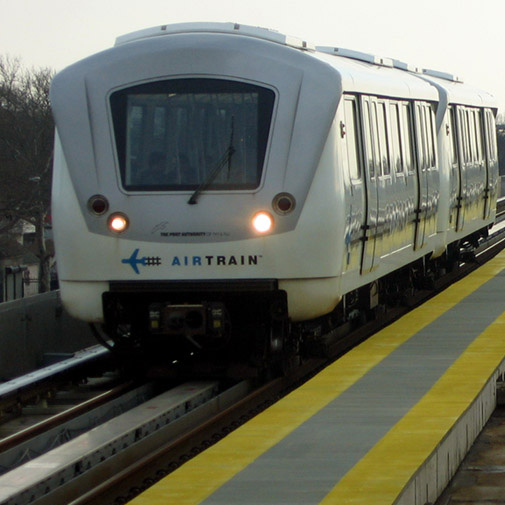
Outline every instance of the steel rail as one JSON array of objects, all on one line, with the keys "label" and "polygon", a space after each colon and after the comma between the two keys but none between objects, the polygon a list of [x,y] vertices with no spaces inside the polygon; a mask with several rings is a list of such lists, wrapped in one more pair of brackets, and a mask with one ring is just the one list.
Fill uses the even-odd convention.
[{"label": "steel rail", "polygon": [[11,449],[16,446],[26,442],[30,439],[65,423],[89,411],[102,405],[123,394],[134,387],[134,382],[130,380],[83,402],[71,407],[63,412],[54,415],[34,425],[0,440],[0,453]]}]

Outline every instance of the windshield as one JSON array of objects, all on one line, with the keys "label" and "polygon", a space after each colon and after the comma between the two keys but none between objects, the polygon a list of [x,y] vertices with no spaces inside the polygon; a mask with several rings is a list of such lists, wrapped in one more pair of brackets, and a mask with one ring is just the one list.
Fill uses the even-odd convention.
[{"label": "windshield", "polygon": [[[193,78],[158,81],[116,91],[110,97],[117,150],[123,187],[128,190],[139,191],[151,190],[156,191],[195,190],[199,188],[237,190],[256,189],[260,183],[269,133],[275,95],[271,90],[247,83],[214,79]],[[224,155],[227,161],[222,167]]]}]

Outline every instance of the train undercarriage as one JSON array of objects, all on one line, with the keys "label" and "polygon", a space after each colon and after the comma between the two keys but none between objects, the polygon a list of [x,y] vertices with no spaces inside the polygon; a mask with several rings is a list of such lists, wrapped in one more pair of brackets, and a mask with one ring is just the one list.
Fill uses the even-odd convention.
[{"label": "train undercarriage", "polygon": [[276,280],[250,280],[232,281],[225,280],[206,282],[111,282],[111,290],[103,295],[105,322],[102,329],[113,342],[112,349],[116,352],[141,358],[161,366],[168,366],[178,370],[191,370],[195,372],[231,375],[254,375],[256,371],[266,369],[281,361],[289,346],[289,323],[286,292],[278,289]]}]

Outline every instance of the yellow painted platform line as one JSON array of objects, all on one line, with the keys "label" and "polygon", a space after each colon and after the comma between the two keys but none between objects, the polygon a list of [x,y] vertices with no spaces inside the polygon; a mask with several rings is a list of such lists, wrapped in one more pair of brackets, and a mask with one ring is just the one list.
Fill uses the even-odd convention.
[{"label": "yellow painted platform line", "polygon": [[[302,386],[198,456],[189,461],[132,501],[133,505],[165,505],[172,502],[181,505],[198,505],[219,488],[342,393],[409,338],[458,303],[505,267],[505,252],[499,255],[478,270],[430,300],[422,309],[416,309],[381,331],[345,355]],[[337,487],[329,494],[327,503],[346,503],[333,500],[333,493],[348,497],[348,492]],[[356,490],[355,484],[356,472],[350,471],[344,479]],[[367,464],[366,457],[358,465]],[[376,503],[363,500],[359,503]],[[372,452],[378,449],[380,442]],[[379,466],[384,467],[384,461]]]},{"label": "yellow painted platform line", "polygon": [[505,313],[503,313],[469,346],[465,352],[448,370],[425,396],[376,444],[372,450],[347,473],[321,503],[321,505],[392,505],[410,480],[476,398],[505,357]]}]

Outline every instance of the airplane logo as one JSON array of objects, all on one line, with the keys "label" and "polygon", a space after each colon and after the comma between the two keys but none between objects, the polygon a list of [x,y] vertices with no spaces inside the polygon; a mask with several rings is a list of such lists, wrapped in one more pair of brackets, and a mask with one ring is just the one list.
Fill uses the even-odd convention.
[{"label": "airplane logo", "polygon": [[139,249],[137,248],[132,254],[129,258],[123,259],[120,261],[124,264],[129,264],[135,272],[137,274],[141,274],[138,267],[139,265],[148,266],[161,266],[161,257],[146,257],[138,258]]}]

